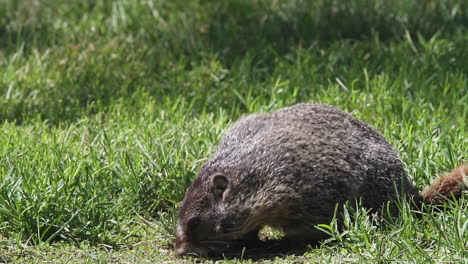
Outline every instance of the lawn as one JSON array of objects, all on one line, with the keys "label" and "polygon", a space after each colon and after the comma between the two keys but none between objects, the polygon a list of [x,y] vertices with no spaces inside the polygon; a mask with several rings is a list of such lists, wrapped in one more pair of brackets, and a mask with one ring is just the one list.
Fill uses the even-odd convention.
[{"label": "lawn", "polygon": [[[442,173],[468,160],[468,2],[461,0],[374,0],[242,0],[210,1],[103,0],[59,1],[49,0],[0,0],[0,263],[166,263],[209,262],[214,260],[176,257],[172,250],[177,208],[198,169],[209,157],[226,128],[242,115],[259,111],[270,111],[299,102],[318,102],[333,105],[374,126],[399,152],[414,183],[421,189]],[[440,208],[427,208],[419,218],[405,201],[401,205],[401,216],[384,224],[361,210],[349,211],[344,232],[337,231],[332,223],[325,223],[331,238],[301,254],[285,253],[263,258],[244,256],[221,259],[218,263],[256,262],[267,263],[468,263],[468,200],[466,195],[461,200],[449,202]]]}]

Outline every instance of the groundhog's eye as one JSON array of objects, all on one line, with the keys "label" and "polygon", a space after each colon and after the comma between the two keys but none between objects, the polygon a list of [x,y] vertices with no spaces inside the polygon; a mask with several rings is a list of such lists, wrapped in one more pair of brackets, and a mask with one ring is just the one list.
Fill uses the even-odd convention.
[{"label": "groundhog's eye", "polygon": [[217,174],[213,176],[212,181],[212,192],[215,198],[219,199],[223,198],[223,195],[227,188],[229,184],[229,182],[227,178],[223,175],[221,174]]},{"label": "groundhog's eye", "polygon": [[201,221],[199,217],[192,217],[187,220],[187,225],[188,229],[192,230],[197,228]]}]

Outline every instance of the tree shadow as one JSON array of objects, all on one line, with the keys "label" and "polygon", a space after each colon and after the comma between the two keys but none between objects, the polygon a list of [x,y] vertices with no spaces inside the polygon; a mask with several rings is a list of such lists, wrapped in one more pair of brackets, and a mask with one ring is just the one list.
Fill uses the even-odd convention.
[{"label": "tree shadow", "polygon": [[235,58],[249,50],[268,51],[267,47],[279,54],[287,52],[297,47],[307,47],[317,42],[325,44],[331,42],[344,39],[368,39],[377,36],[381,40],[401,38],[405,32],[417,32],[426,36],[431,36],[437,32],[451,33],[459,26],[468,26],[468,16],[463,12],[455,12],[450,15],[450,9],[462,11],[466,4],[460,1],[430,1],[418,2],[398,1],[392,2],[359,0],[349,1],[330,0],[326,1],[289,1],[285,3],[273,1],[246,1],[223,1],[213,5],[209,8],[204,33],[205,39],[215,52],[223,58]]},{"label": "tree shadow", "polygon": [[[317,53],[312,63],[320,72],[323,68],[323,76],[338,69],[334,65],[350,65],[354,68],[359,68],[362,55],[340,46],[334,49],[343,53],[336,55],[326,54],[326,48],[332,45],[366,39],[381,41],[399,39],[407,32],[431,36],[437,32],[447,35],[468,26],[468,12],[460,12],[468,9],[468,2],[460,0],[444,0],[413,1],[401,0],[390,1],[350,0],[299,0],[293,1],[257,0],[191,1],[174,0],[157,3],[153,11],[142,4],[122,6],[122,12],[126,14],[126,24],[114,30],[109,26],[113,1],[104,1],[96,7],[92,2],[77,2],[72,4],[57,2],[39,5],[35,7],[14,5],[4,10],[0,5],[0,55],[9,55],[21,49],[20,55],[26,57],[36,51],[50,50],[47,71],[53,73],[51,78],[55,86],[47,87],[44,75],[35,82],[20,83],[14,87],[21,91],[16,100],[10,99],[0,112],[0,120],[12,120],[19,122],[32,116],[39,116],[55,124],[93,114],[121,99],[143,91],[148,92],[154,98],[192,94],[190,84],[197,84],[199,102],[195,108],[204,109],[212,102],[224,102],[223,93],[212,94],[212,86],[218,85],[218,81],[210,82],[209,74],[202,73],[212,71],[204,65],[213,60],[220,61],[220,67],[242,73],[242,78],[251,74],[258,80],[269,77],[278,64],[278,58],[293,58],[299,48]],[[449,63],[464,66],[464,55],[459,51],[464,44],[463,39],[448,53],[447,59],[437,60],[437,63],[424,63],[425,67],[437,67]],[[370,52],[379,56],[369,68],[378,70],[386,53],[377,44],[375,50]],[[7,93],[8,84],[0,88],[0,93]],[[94,23],[99,28],[95,31],[89,30]],[[88,17],[95,14],[96,24]],[[187,101],[191,101],[195,96],[187,95]],[[324,63],[314,60],[323,56]],[[152,14],[154,10],[160,12],[159,17]],[[88,53],[89,46],[97,47]],[[451,63],[453,57],[462,58]],[[24,3],[24,1],[9,1],[13,3]],[[22,65],[29,62],[17,62]]]}]

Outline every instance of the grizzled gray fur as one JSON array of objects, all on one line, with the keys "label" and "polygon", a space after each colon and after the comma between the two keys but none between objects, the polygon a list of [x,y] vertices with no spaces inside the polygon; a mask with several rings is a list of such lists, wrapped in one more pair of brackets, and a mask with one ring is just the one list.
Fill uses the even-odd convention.
[{"label": "grizzled gray fur", "polygon": [[323,234],[316,229],[314,225],[331,222],[336,205],[361,198],[365,207],[376,210],[380,210],[386,202],[396,200],[398,193],[419,199],[419,194],[407,177],[401,160],[390,144],[374,129],[349,114],[327,105],[303,103],[265,114],[251,114],[237,121],[226,133],[213,157],[204,164],[182,202],[178,217],[176,240],[176,252],[181,255],[190,254],[205,254],[209,252],[220,252],[235,244],[246,244],[258,238],[258,230],[266,225],[281,229],[287,238],[312,241],[323,238]]}]

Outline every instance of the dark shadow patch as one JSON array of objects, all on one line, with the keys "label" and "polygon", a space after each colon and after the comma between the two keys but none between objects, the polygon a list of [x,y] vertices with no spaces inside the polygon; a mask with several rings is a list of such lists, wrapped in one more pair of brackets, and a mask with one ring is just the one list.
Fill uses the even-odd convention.
[{"label": "dark shadow patch", "polygon": [[[221,253],[212,253],[207,256],[200,257],[200,259],[219,260],[225,260],[223,259],[234,260],[238,259],[255,261],[266,260],[272,260],[278,257],[285,257],[293,255],[302,255],[308,251],[312,247],[318,247],[321,242],[300,242],[287,239],[271,239],[273,240],[260,241],[256,244],[252,245],[248,248],[234,248],[229,251]],[[190,257],[196,257],[195,255]]]}]

